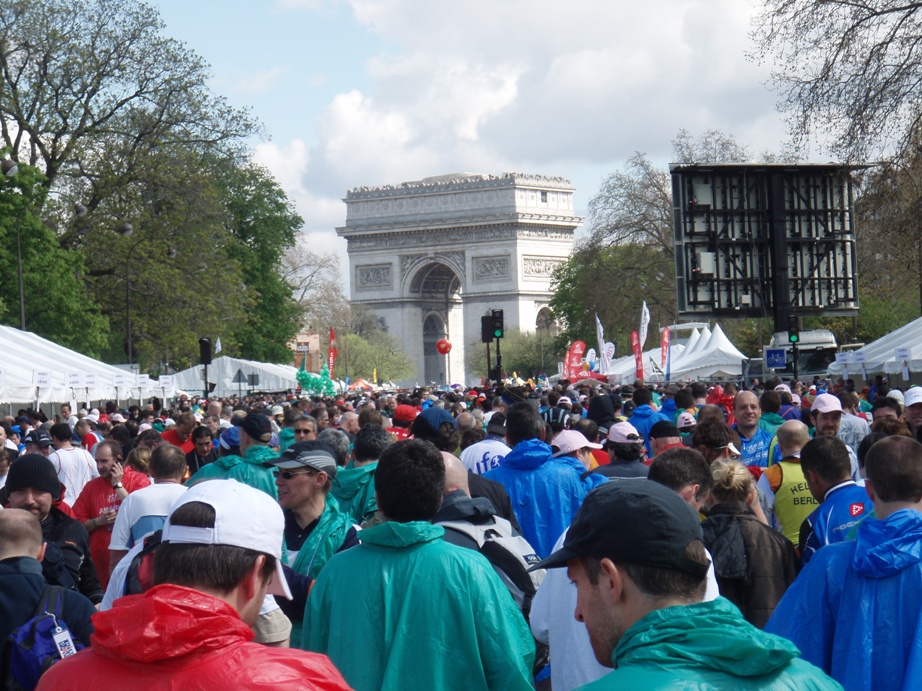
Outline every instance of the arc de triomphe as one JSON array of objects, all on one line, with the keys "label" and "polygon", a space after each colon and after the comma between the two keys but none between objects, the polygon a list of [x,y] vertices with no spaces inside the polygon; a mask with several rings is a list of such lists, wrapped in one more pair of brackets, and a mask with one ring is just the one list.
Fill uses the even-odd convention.
[{"label": "arc de triomphe", "polygon": [[[506,328],[533,332],[539,319],[547,320],[551,272],[571,254],[574,230],[582,219],[573,213],[573,187],[563,178],[511,173],[502,175],[450,174],[394,185],[350,190],[344,200],[347,206],[346,224],[336,232],[348,242],[352,302],[368,306],[386,323],[417,367],[416,375],[401,384],[444,384],[477,382],[483,371],[465,374],[465,351],[472,347],[480,348],[481,316],[503,308]],[[454,346],[448,356],[438,355],[435,344],[440,338],[448,338]]]}]

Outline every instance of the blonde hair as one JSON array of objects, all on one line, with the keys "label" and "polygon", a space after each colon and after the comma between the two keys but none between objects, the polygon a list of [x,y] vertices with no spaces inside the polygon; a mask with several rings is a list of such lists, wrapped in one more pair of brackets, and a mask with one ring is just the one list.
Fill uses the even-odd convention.
[{"label": "blonde hair", "polygon": [[738,461],[719,459],[712,464],[711,468],[714,485],[711,491],[716,503],[747,501],[753,488],[753,476],[745,466]]},{"label": "blonde hair", "polygon": [[151,449],[139,446],[132,450],[127,457],[125,464],[131,467],[135,470],[144,474],[150,476],[149,464],[151,456]]}]

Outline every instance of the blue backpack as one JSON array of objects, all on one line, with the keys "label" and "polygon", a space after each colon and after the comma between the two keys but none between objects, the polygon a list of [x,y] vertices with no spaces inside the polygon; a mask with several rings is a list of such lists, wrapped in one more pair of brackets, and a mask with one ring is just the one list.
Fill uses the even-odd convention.
[{"label": "blue backpack", "polygon": [[12,632],[7,641],[5,658],[3,662],[3,680],[7,689],[30,691],[36,687],[42,674],[59,661],[83,649],[83,644],[73,638],[62,616],[65,589],[59,586],[47,585],[41,597],[33,617]]}]

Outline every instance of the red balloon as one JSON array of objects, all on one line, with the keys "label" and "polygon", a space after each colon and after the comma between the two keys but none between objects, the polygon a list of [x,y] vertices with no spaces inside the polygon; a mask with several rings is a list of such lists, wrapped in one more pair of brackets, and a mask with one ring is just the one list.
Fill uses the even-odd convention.
[{"label": "red balloon", "polygon": [[451,351],[452,345],[450,341],[443,338],[436,342],[436,347],[439,354],[446,355]]}]

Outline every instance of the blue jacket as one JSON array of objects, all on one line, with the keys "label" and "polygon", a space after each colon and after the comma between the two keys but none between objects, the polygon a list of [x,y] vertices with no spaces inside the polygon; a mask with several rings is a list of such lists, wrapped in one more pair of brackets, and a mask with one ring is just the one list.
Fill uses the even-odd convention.
[{"label": "blue jacket", "polygon": [[588,491],[587,485],[582,482],[578,473],[570,466],[553,459],[551,447],[536,438],[518,443],[502,461],[501,465],[482,476],[501,483],[508,493],[523,535],[543,559],[550,554],[554,544],[571,522]]},{"label": "blue jacket", "polygon": [[810,532],[806,540],[802,554],[802,560],[805,565],[819,548],[833,543],[845,541],[851,529],[864,519],[867,512],[873,505],[864,487],[858,486],[854,481],[846,481],[828,490],[823,503],[812,512],[806,519]]},{"label": "blue jacket", "polygon": [[671,418],[659,412],[654,411],[650,405],[637,406],[629,420],[629,421],[644,439],[646,447],[648,453],[652,453],[652,448],[649,439],[649,432],[653,425],[662,420],[672,422]]},{"label": "blue jacket", "polygon": [[[4,643],[12,631],[32,618],[47,584],[42,574],[42,566],[36,559],[25,557],[13,557],[0,561],[0,644]],[[90,636],[93,631],[91,617],[96,611],[91,601],[81,594],[73,590],[65,590],[62,603],[62,615],[75,640],[79,640],[87,647],[90,643]]]},{"label": "blue jacket", "polygon": [[848,689],[917,689],[922,678],[922,513],[902,509],[883,520],[867,518],[858,526],[856,541],[831,545],[819,551],[784,595],[764,630],[789,638],[801,651],[803,658],[822,668]]},{"label": "blue jacket", "polygon": [[769,465],[768,458],[769,448],[772,442],[774,435],[761,428],[757,428],[750,439],[745,439],[738,429],[737,425],[733,425],[733,429],[739,434],[741,442],[741,462],[746,465],[765,467]]}]

